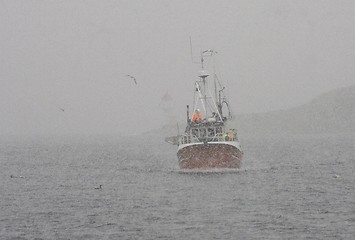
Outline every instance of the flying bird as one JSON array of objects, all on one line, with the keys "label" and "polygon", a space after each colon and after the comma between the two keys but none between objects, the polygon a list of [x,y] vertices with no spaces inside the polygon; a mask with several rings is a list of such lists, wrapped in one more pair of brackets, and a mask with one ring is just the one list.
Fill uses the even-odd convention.
[{"label": "flying bird", "polygon": [[59,109],[63,112],[66,110],[64,109],[59,107]]},{"label": "flying bird", "polygon": [[137,86],[137,82],[135,77],[131,75],[127,74],[126,76],[131,78],[131,80],[132,78],[134,82]]}]

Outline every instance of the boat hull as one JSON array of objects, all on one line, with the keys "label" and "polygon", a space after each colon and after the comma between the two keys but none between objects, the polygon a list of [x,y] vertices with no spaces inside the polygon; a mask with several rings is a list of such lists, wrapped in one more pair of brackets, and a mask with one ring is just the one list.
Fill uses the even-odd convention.
[{"label": "boat hull", "polygon": [[200,169],[223,168],[238,168],[240,167],[243,154],[239,147],[233,144],[219,143],[198,143],[194,144],[190,144],[183,146],[179,147],[177,154],[179,161],[179,165],[181,169]]}]

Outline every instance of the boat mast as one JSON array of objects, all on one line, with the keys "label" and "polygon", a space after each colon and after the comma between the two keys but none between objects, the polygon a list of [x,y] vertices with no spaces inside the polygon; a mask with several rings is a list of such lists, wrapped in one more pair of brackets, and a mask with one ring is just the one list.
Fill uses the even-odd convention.
[{"label": "boat mast", "polygon": [[203,103],[205,110],[204,108],[205,112],[205,115],[207,115],[207,109],[206,107],[208,106],[207,99],[207,91],[206,82],[206,78],[209,76],[207,72],[205,72],[204,67],[204,61],[203,54],[207,51],[205,51],[201,53],[201,73],[199,77],[202,79],[203,85],[203,91],[204,95],[203,97],[204,105]]},{"label": "boat mast", "polygon": [[[217,114],[220,120],[221,120],[223,119],[222,114],[221,107],[222,102],[220,98],[220,91],[217,91],[217,83],[218,79],[216,73],[214,73],[214,84],[215,92],[214,90],[215,99],[213,99],[213,95],[210,90],[208,86],[207,78],[209,75],[205,69],[204,60],[205,57],[209,57],[213,56],[214,53],[218,53],[216,51],[210,49],[203,51],[202,50],[200,57],[201,69],[200,74],[199,76],[203,84],[203,86],[202,87],[197,81],[196,84],[196,89],[200,98],[201,103],[207,117],[208,113],[207,110],[207,106],[210,110],[212,114],[213,112]],[[215,71],[215,67],[213,67],[213,71]],[[203,92],[201,92],[201,86],[202,88]],[[212,101],[208,100],[211,99]]]},{"label": "boat mast", "polygon": [[[215,72],[215,67],[213,64],[214,78],[214,93],[215,97],[213,100],[213,95],[208,87],[207,77],[210,75],[205,70],[204,61],[204,57],[211,57],[217,52],[211,49],[208,49],[200,52],[200,60],[201,70],[199,75],[200,81],[195,81],[195,93],[194,102],[194,106],[193,110],[195,111],[198,104],[198,98],[199,98],[205,114],[205,116],[208,116],[208,109],[213,113],[217,114],[220,120],[223,120],[221,107],[222,103],[220,95],[220,91],[218,91],[217,86],[217,80],[220,86],[217,76]],[[191,36],[190,35],[189,41],[190,39],[190,47],[191,61],[194,63],[199,63],[194,61]],[[210,97],[213,101],[209,101]],[[201,83],[202,81],[202,87]]]}]

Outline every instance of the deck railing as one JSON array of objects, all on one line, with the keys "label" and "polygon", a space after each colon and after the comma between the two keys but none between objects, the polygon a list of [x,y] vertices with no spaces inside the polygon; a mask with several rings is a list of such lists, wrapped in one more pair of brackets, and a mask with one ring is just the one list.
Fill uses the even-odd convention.
[{"label": "deck railing", "polygon": [[238,141],[237,133],[233,130],[229,131],[231,132],[224,133],[220,133],[216,134],[213,136],[203,136],[199,137],[195,135],[192,134],[188,135],[182,135],[179,140],[179,144],[185,144],[203,142],[223,142],[234,141]]}]

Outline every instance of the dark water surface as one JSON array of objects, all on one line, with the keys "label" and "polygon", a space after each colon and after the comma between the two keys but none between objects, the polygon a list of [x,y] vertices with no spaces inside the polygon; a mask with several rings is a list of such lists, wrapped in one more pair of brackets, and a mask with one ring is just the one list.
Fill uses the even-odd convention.
[{"label": "dark water surface", "polygon": [[[0,143],[0,192],[0,239],[7,239],[276,239],[355,239],[355,155],[354,138],[338,136],[297,136],[299,137],[244,138],[242,142],[245,153],[242,168],[238,171],[194,172],[182,172],[178,170],[175,148],[163,142],[161,138],[145,139],[137,136],[126,139],[111,137],[14,139],[2,139]],[[95,189],[101,184],[103,189]]]}]

